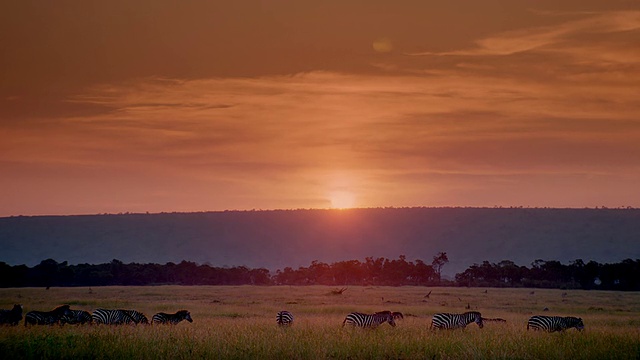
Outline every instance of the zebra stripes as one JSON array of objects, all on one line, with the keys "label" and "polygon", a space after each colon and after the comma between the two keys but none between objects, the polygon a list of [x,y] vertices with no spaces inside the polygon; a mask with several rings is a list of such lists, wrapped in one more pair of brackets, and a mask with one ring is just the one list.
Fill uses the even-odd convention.
[{"label": "zebra stripes", "polygon": [[30,325],[50,325],[62,323],[61,321],[63,317],[70,315],[69,305],[63,305],[57,307],[51,311],[46,312],[38,311],[32,311],[28,312],[25,316],[25,326]]},{"label": "zebra stripes", "polygon": [[283,326],[289,326],[293,324],[294,319],[293,314],[288,311],[281,311],[277,313],[276,317],[276,321],[278,325]]},{"label": "zebra stripes", "polygon": [[396,326],[394,319],[393,313],[389,311],[385,311],[372,314],[367,314],[356,312],[351,313],[347,315],[343,322],[343,327],[348,324],[352,326],[366,328],[375,328],[383,323],[388,322],[392,326]]},{"label": "zebra stripes", "polygon": [[161,312],[153,315],[152,319],[152,323],[166,324],[170,324],[174,325],[184,320],[189,322],[193,322],[189,311],[185,310],[180,310],[174,314],[170,314]]},{"label": "zebra stripes", "polygon": [[83,324],[92,322],[92,317],[90,313],[86,311],[80,310],[69,310],[69,314],[62,317],[61,319],[61,323],[76,324]]},{"label": "zebra stripes", "polygon": [[5,324],[13,325],[17,325],[23,318],[22,314],[23,308],[21,304],[15,304],[11,310],[7,310],[3,309],[0,310],[0,325]]},{"label": "zebra stripes", "polygon": [[570,328],[575,328],[579,331],[583,330],[584,326],[583,322],[581,318],[571,317],[549,316],[543,316],[537,315],[531,317],[528,321],[527,326],[527,330],[531,329],[536,330],[541,330],[549,332],[562,331],[566,330]]},{"label": "zebra stripes", "polygon": [[120,309],[118,310],[96,309],[92,315],[93,322],[97,324],[108,324],[112,325],[127,324],[139,324],[137,323],[149,324],[148,320],[144,314],[135,310],[124,310]]},{"label": "zebra stripes", "polygon": [[439,313],[435,314],[432,318],[431,329],[451,329],[464,328],[473,321],[478,324],[479,328],[483,328],[483,319],[480,313],[476,311],[471,312],[466,312],[462,314],[443,313]]}]

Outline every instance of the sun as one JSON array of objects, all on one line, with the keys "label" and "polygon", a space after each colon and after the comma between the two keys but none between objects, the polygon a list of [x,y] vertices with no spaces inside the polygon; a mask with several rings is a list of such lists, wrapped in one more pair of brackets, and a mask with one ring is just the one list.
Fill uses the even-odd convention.
[{"label": "sun", "polygon": [[330,193],[331,207],[335,209],[342,209],[353,208],[355,204],[355,197],[353,193],[346,191],[340,190],[342,191],[335,191]]}]

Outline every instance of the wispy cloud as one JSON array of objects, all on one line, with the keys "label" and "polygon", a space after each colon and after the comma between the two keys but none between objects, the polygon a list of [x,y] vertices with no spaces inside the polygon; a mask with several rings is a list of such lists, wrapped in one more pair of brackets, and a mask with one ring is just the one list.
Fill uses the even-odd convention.
[{"label": "wispy cloud", "polygon": [[[509,31],[477,40],[474,48],[444,52],[425,52],[411,53],[407,55],[444,55],[467,56],[493,56],[510,55],[522,52],[536,50],[558,50],[563,48],[567,45],[571,46],[571,42],[583,34],[602,34],[635,31],[640,30],[640,11],[616,11],[618,12],[594,13],[577,13],[583,18],[576,20],[570,20],[553,25],[528,28]],[[555,15],[553,12],[543,12],[543,16]]]}]

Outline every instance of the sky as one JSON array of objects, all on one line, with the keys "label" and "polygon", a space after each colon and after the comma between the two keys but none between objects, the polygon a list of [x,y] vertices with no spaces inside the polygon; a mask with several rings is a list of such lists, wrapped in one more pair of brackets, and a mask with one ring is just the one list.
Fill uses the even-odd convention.
[{"label": "sky", "polygon": [[0,2],[0,216],[270,209],[427,206],[640,207],[640,2],[627,0],[445,1],[324,0],[222,1],[116,0],[44,1],[21,0]]}]

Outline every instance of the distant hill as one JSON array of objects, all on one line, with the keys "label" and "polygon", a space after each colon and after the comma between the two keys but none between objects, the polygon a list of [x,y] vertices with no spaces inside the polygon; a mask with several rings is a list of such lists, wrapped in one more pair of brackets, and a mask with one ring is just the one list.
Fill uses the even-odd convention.
[{"label": "distant hill", "polygon": [[195,213],[12,217],[0,218],[0,260],[12,265],[25,264],[32,266],[47,258],[72,264],[87,263],[96,264],[118,259],[124,262],[153,263],[179,262],[185,260],[217,266],[232,266],[265,267],[272,270],[309,265],[314,260],[330,262],[355,259],[362,260],[368,256],[394,258],[405,254],[409,262],[419,258],[429,263],[439,251],[447,252],[450,262],[443,269],[443,274],[452,275],[485,260],[493,262],[510,259],[520,265],[528,265],[536,259],[557,260],[566,263],[575,259],[594,260],[603,263],[640,258],[640,210],[635,209],[411,208],[390,208],[384,209],[242,211]]}]

